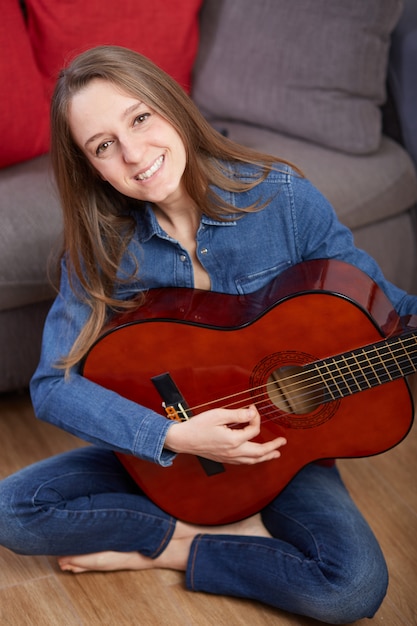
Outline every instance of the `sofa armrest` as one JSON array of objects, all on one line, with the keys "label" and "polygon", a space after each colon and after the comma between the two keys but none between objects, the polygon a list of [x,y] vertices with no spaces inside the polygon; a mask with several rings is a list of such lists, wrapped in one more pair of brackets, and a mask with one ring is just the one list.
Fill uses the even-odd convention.
[{"label": "sofa armrest", "polygon": [[413,160],[417,169],[417,111],[416,107],[417,97],[417,82],[416,78],[417,58],[417,2],[413,0],[404,0],[404,11],[392,35],[392,42],[390,54],[388,76],[390,91],[394,100],[396,110],[400,124],[403,143]]}]

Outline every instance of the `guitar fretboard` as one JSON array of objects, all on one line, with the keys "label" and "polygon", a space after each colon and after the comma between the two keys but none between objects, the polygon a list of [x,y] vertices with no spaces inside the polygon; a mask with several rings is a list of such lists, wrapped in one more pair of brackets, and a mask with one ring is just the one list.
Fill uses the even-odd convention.
[{"label": "guitar fretboard", "polygon": [[378,386],[409,375],[417,371],[417,331],[413,331],[405,336],[391,338],[380,342],[316,362],[305,367],[305,372],[309,371],[314,374],[315,379],[321,383],[325,402],[342,398],[367,389]]}]

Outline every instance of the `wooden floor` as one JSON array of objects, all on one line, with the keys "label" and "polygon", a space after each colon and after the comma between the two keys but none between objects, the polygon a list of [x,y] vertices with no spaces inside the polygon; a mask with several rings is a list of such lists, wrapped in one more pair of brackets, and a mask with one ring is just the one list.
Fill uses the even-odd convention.
[{"label": "wooden floor", "polygon": [[[170,571],[70,574],[60,572],[53,558],[17,556],[0,547],[0,623],[4,626],[56,626],[77,625],[100,626],[164,625],[171,626],[232,626],[247,625],[314,626],[318,622],[290,615],[252,602],[185,591],[182,574]],[[374,620],[362,620],[356,625],[417,626],[417,431],[415,427],[406,439],[393,450],[377,457],[338,462],[350,491],[376,533],[387,559],[391,576],[388,596]],[[35,420],[29,399],[26,395],[0,397],[0,435],[1,447],[0,478],[30,463],[81,444],[76,438]],[[417,383],[415,378],[412,382],[417,399]]]}]

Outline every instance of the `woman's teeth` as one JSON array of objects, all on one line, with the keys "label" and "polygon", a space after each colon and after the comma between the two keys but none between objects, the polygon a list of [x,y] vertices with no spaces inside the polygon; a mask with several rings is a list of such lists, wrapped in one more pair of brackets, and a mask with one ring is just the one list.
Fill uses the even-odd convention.
[{"label": "woman's teeth", "polygon": [[164,156],[160,156],[148,170],[140,174],[136,177],[139,180],[145,180],[150,178],[161,166],[164,160]]}]

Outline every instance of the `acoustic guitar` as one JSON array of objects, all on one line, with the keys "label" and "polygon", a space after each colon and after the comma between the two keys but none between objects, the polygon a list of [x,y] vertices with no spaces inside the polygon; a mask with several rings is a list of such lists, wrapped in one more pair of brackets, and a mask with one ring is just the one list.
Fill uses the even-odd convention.
[{"label": "acoustic guitar", "polygon": [[417,316],[401,319],[377,284],[355,267],[336,260],[314,260],[291,267],[265,287],[254,293],[234,295],[180,288],[154,289],[147,292],[145,303],[133,312],[116,315],[86,356],[82,371],[85,377],[171,419],[186,420],[200,412],[218,407],[235,408],[255,403],[261,416],[261,431],[256,440],[263,442],[282,435],[288,440],[280,458],[255,465],[225,465],[187,454],[178,454],[170,468],[119,453],[119,458],[143,491],[155,504],[178,519],[197,524],[224,524],[252,515],[268,504],[307,463],[324,459],[369,456],[391,449],[407,435],[413,420],[413,403],[405,377],[417,370]]}]

